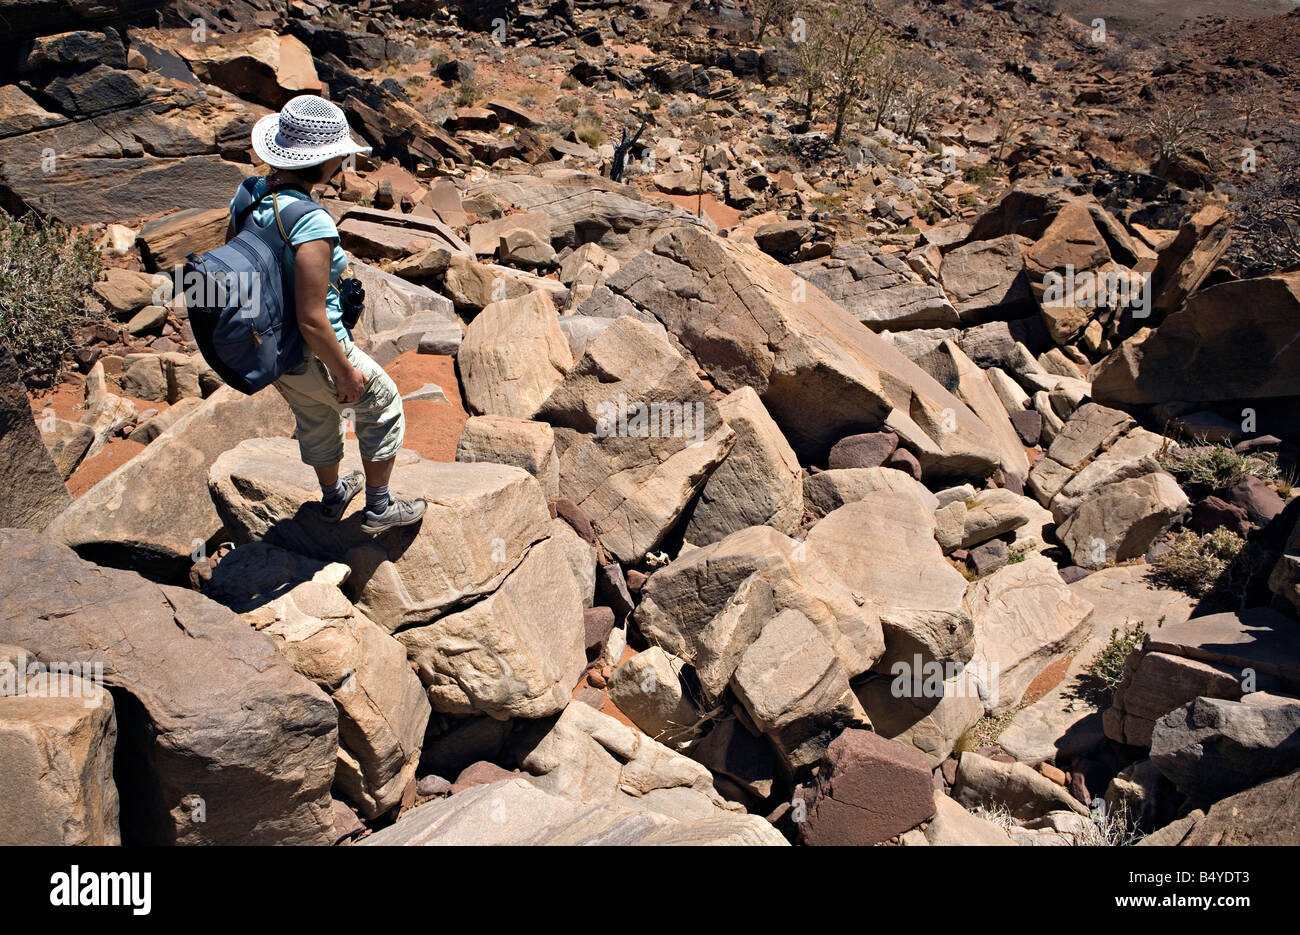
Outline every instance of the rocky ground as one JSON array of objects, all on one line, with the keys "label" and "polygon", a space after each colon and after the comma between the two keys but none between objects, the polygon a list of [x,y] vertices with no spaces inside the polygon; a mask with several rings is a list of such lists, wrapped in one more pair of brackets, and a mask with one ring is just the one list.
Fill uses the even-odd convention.
[{"label": "rocky ground", "polygon": [[[890,4],[887,33],[932,62],[924,114],[857,112],[838,143],[824,113],[805,119],[795,50],[780,28],[759,43],[748,10],[734,3],[503,3],[142,0],[106,6],[2,3],[15,43],[0,84],[0,205],[93,232],[106,266],[61,370],[31,370],[0,351],[0,676],[0,840],[5,843],[726,844],[1056,845],[1298,843],[1294,803],[1300,772],[1300,525],[1292,489],[1300,427],[1300,269],[1274,263],[1252,219],[1253,151],[1265,177],[1294,145],[1296,13],[1260,8],[1249,22],[1122,20],[1099,42],[1085,12],[1021,0]],[[410,426],[392,486],[431,501],[420,527],[371,540],[356,513],[326,525],[284,401],[225,388],[198,354],[185,308],[161,273],[222,241],[233,188],[257,167],[247,145],[252,123],[301,92],[334,98],[374,150],[320,192],[368,295],[357,339],[397,380]],[[1143,294],[1095,297],[1093,282],[1147,283]],[[61,696],[39,688],[69,665],[77,669]]]}]

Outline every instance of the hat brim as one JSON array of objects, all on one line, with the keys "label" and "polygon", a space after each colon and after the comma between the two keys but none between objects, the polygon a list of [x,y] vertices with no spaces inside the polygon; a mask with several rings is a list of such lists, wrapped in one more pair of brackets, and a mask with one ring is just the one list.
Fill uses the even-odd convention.
[{"label": "hat brim", "polygon": [[258,120],[251,134],[251,142],[254,151],[262,162],[274,168],[283,169],[303,168],[318,165],[336,157],[372,152],[372,147],[358,143],[349,135],[347,139],[322,147],[287,148],[275,142],[279,127],[279,113],[271,113]]}]

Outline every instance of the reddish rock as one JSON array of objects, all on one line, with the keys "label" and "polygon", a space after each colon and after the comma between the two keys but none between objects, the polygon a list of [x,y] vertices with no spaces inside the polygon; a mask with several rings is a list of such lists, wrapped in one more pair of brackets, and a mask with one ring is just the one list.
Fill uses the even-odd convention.
[{"label": "reddish rock", "polygon": [[1246,476],[1227,491],[1226,498],[1229,502],[1243,509],[1251,522],[1264,526],[1280,513],[1285,505],[1285,500],[1265,481],[1255,476]]},{"label": "reddish rock", "polygon": [[1210,496],[1194,505],[1189,524],[1197,533],[1208,534],[1219,528],[1224,528],[1244,538],[1255,528],[1249,520],[1246,509],[1234,503],[1229,503],[1216,496]]},{"label": "reddish rock", "polygon": [[922,476],[922,470],[919,462],[912,453],[904,449],[899,449],[894,452],[884,461],[882,466],[892,468],[903,471],[919,481]]},{"label": "reddish rock", "polygon": [[839,441],[831,448],[828,459],[829,469],[854,468],[880,467],[898,448],[898,435],[887,432],[878,432],[847,436]]},{"label": "reddish rock", "polygon": [[475,786],[487,784],[502,779],[512,778],[516,774],[488,761],[478,761],[465,768],[458,776],[456,781],[452,785],[449,792],[453,795]]},{"label": "reddish rock", "polygon": [[613,610],[605,605],[586,609],[583,613],[586,652],[589,660],[596,658],[602,649],[615,623],[615,616]]},{"label": "reddish rock", "polygon": [[866,730],[848,729],[829,745],[814,789],[809,794],[806,818],[800,825],[801,839],[805,844],[827,846],[876,844],[917,826],[935,815],[933,787],[927,758],[916,749]]}]

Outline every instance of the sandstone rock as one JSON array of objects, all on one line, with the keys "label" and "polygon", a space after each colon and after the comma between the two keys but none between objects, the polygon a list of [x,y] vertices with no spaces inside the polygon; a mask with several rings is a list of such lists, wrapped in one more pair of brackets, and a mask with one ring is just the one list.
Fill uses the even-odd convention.
[{"label": "sandstone rock", "polygon": [[1300,834],[1300,821],[1292,804],[1300,794],[1300,770],[1219,801],[1205,813],[1193,812],[1197,818],[1179,827],[1175,833],[1157,841],[1150,838],[1138,843],[1155,843],[1167,845],[1196,846],[1293,845]]},{"label": "sandstone rock", "polygon": [[169,576],[188,566],[192,554],[217,534],[222,524],[208,492],[206,472],[221,454],[249,437],[290,434],[295,423],[287,405],[277,393],[263,393],[250,397],[224,387],[165,430],[147,448],[87,491],[48,527],[48,536],[73,547],[84,557],[107,565],[124,566]]},{"label": "sandstone rock", "polygon": [[1107,484],[1160,471],[1156,456],[1168,443],[1164,437],[1140,428],[1134,428],[1070,478],[1050,500],[1053,517],[1058,523],[1062,523],[1099,489]]},{"label": "sandstone rock", "polygon": [[881,433],[854,434],[841,439],[832,446],[828,456],[828,468],[832,470],[879,467],[898,447],[898,437],[892,433]]},{"label": "sandstone rock", "polygon": [[204,595],[241,614],[252,611],[287,595],[298,585],[309,582],[341,585],[352,572],[346,565],[321,561],[255,540],[221,555],[201,589]]},{"label": "sandstone rock", "polygon": [[112,776],[117,729],[112,696],[103,686],[78,677],[44,673],[28,678],[25,652],[15,659],[0,663],[0,673],[8,664],[7,679],[18,693],[0,694],[0,788],[0,842],[7,846],[68,845],[114,846],[120,844],[118,791]]},{"label": "sandstone rock", "polygon": [[950,797],[937,790],[934,794],[935,813],[924,832],[925,839],[930,846],[1014,846],[1015,842],[1004,830],[988,820],[977,817]]},{"label": "sandstone rock", "polygon": [[803,485],[800,466],[794,453],[752,388],[743,387],[730,394],[717,405],[720,416],[736,434],[736,441],[724,461],[712,473],[702,489],[685,531],[686,541],[699,545],[718,541],[731,533],[750,526],[768,525],[789,536],[798,528],[803,512]]},{"label": "sandstone rock", "polygon": [[[932,768],[940,765],[951,754],[961,737],[983,717],[984,709],[973,672],[958,666],[942,666],[937,662],[930,663],[931,669],[927,672],[926,663],[914,657],[908,661],[899,660],[893,664],[890,675],[872,678],[854,685],[854,690],[878,735],[913,746],[926,756]],[[951,669],[962,669],[950,676]]]},{"label": "sandstone rock", "polygon": [[1024,271],[1023,251],[1031,241],[1013,234],[993,240],[976,240],[956,248],[945,255],[940,270],[942,288],[962,321],[982,321],[998,317],[1016,317],[1015,311],[1031,308],[1032,297]]},{"label": "sandstone rock", "polygon": [[[26,647],[42,662],[102,663],[104,683],[116,692],[118,735],[115,771],[126,843],[243,844],[328,843],[332,822],[329,792],[337,747],[336,713],[328,698],[281,659],[268,638],[253,631],[232,612],[189,590],[153,584],[135,574],[89,565],[68,549],[33,534],[8,530],[0,534],[0,641]],[[29,585],[38,578],[46,584],[37,591]],[[204,821],[190,817],[202,807]]]},{"label": "sandstone rock", "polygon": [[[1300,364],[1300,344],[1293,343],[1295,318],[1300,312],[1300,273],[1291,273],[1224,283],[1193,293],[1181,310],[1171,313],[1155,331],[1139,332],[1098,365],[1094,371],[1093,394],[1100,401],[1135,404],[1158,403],[1173,400],[1204,402],[1300,395],[1295,375]],[[1240,341],[1242,333],[1254,335],[1250,341]]]},{"label": "sandstone rock", "polygon": [[0,504],[0,527],[44,529],[72,500],[59,469],[51,457],[36,426],[17,364],[7,349],[0,349],[0,481],[6,493]]},{"label": "sandstone rock", "polygon": [[644,200],[631,188],[594,175],[570,170],[559,170],[539,176],[517,175],[496,177],[470,186],[466,193],[467,200],[488,198],[500,204],[512,204],[528,212],[538,212],[550,216],[552,244],[558,249],[592,241],[620,260],[648,248],[664,235],[675,230],[711,227],[708,222],[657,199]]},{"label": "sandstone rock", "polygon": [[960,400],[967,405],[986,427],[990,440],[998,455],[1000,466],[1006,475],[1024,479],[1030,467],[1024,449],[997,393],[982,370],[972,362],[956,343],[946,339],[931,352],[917,359],[917,363]]},{"label": "sandstone rock", "polygon": [[105,270],[104,279],[94,284],[94,292],[118,318],[125,318],[147,305],[154,304],[165,304],[171,297],[171,280],[160,274],[151,274],[111,267]]},{"label": "sandstone rock", "polygon": [[563,384],[565,374],[573,365],[567,340],[560,330],[554,306],[545,294],[532,293],[518,299],[490,304],[470,323],[457,358],[462,386],[467,402],[473,412],[523,419],[531,419],[553,389]]},{"label": "sandstone rock", "polygon": [[200,79],[270,108],[280,108],[292,97],[302,94],[318,94],[323,86],[317,76],[310,50],[297,38],[267,29],[218,35],[210,42],[181,44],[177,49]]},{"label": "sandstone rock", "polygon": [[222,245],[230,218],[229,208],[185,208],[147,222],[142,226],[137,238],[142,256],[151,269],[168,273],[183,263],[190,253],[201,254]]},{"label": "sandstone rock", "polygon": [[94,432],[90,426],[51,416],[42,416],[38,423],[41,427],[41,437],[60,476],[66,481],[81,463],[94,440]]},{"label": "sandstone rock", "polygon": [[946,660],[965,663],[973,652],[973,623],[961,605],[967,581],[944,560],[934,537],[934,517],[911,496],[878,490],[827,515],[813,527],[806,540],[809,551],[819,557],[851,590],[869,603],[879,615],[887,648],[877,668],[886,672],[894,661],[910,661],[919,652],[925,661]]},{"label": "sandstone rock", "polygon": [[874,331],[940,327],[958,325],[958,314],[940,287],[916,274],[897,255],[881,254],[874,256],[865,256],[846,261],[830,258],[793,264],[791,268],[848,311],[855,318]]},{"label": "sandstone rock", "polygon": [[957,803],[967,808],[1003,806],[1015,818],[1024,820],[1038,818],[1057,810],[1068,810],[1083,816],[1088,816],[1088,809],[1074,798],[1069,791],[1022,763],[1004,763],[968,751],[962,753],[958,765],[952,796]]},{"label": "sandstone rock", "polygon": [[460,462],[490,462],[510,465],[524,469],[538,480],[548,500],[558,497],[559,487],[558,461],[555,452],[555,440],[552,428],[544,423],[493,415],[470,417],[463,426],[456,453],[456,460]]},{"label": "sandstone rock", "polygon": [[1151,762],[1178,788],[1197,802],[1212,802],[1300,767],[1300,699],[1257,692],[1245,695],[1240,702],[1201,696],[1158,719],[1151,734]]},{"label": "sandstone rock", "polygon": [[914,497],[922,507],[933,513],[939,504],[932,493],[913,479],[894,469],[879,467],[834,469],[807,476],[803,481],[805,509],[816,518],[821,518],[843,505],[861,500],[870,492],[882,490],[905,494]]},{"label": "sandstone rock", "polygon": [[744,653],[731,678],[731,687],[749,714],[754,724],[772,740],[791,774],[809,767],[821,759],[831,741],[847,727],[870,724],[850,688],[845,669],[818,629],[799,610],[783,610],[769,621]]},{"label": "sandstone rock", "polygon": [[816,626],[851,678],[869,669],[885,646],[874,611],[865,601],[857,599],[811,550],[767,526],[744,529],[708,546],[688,552],[648,577],[635,615],[638,628],[666,650],[694,665],[706,698],[718,699],[747,649],[771,618],[786,609],[798,610]]},{"label": "sandstone rock", "polygon": [[1144,555],[1152,542],[1186,514],[1191,503],[1173,478],[1160,471],[1131,478],[1108,485],[1094,492],[1058,529],[1058,535],[1078,566],[1095,569]]},{"label": "sandstone rock", "polygon": [[563,544],[550,537],[532,547],[522,561],[491,594],[463,610],[453,611],[428,623],[398,631],[396,635],[415,665],[435,711],[448,714],[484,713],[500,719],[545,717],[563,710],[586,664],[583,621],[583,597]]},{"label": "sandstone rock", "polygon": [[368,818],[375,818],[399,804],[405,788],[414,778],[430,709],[419,680],[408,666],[403,646],[351,606],[335,585],[311,581],[296,585],[287,594],[242,615],[254,628],[270,636],[280,653],[298,673],[315,683],[335,702],[339,717],[339,746],[334,785]]},{"label": "sandstone rock", "polygon": [[[363,504],[358,500],[340,523],[327,523],[320,514],[318,485],[312,470],[301,463],[297,444],[288,439],[253,439],[217,458],[208,474],[211,496],[228,534],[237,544],[257,539],[321,561],[346,563],[353,571],[346,592],[364,615],[388,631],[413,624],[424,624],[458,604],[492,592],[521,561],[531,545],[547,537],[551,519],[540,487],[525,471],[504,465],[429,462],[409,451],[398,452],[391,489],[395,497],[424,496],[430,505],[420,524],[376,539],[359,532]],[[356,450],[350,442],[344,460],[355,464]]]},{"label": "sandstone rock", "polygon": [[618,709],[651,738],[672,748],[679,749],[695,735],[701,714],[684,694],[680,674],[684,663],[654,645],[618,666],[609,680],[608,691],[610,699]]},{"label": "sandstone rock", "polygon": [[1200,696],[1234,699],[1241,697],[1241,688],[1236,673],[1227,667],[1158,652],[1144,652],[1131,655],[1125,664],[1122,682],[1115,690],[1112,706],[1103,712],[1103,725],[1107,737],[1134,746],[1151,746],[1154,724],[1169,712]]},{"label": "sandstone rock", "polygon": [[710,774],[704,766],[577,700],[567,706],[550,731],[525,756],[520,765],[535,776],[534,782],[540,789],[589,803],[610,802],[666,814],[673,818],[712,817],[743,811],[740,806],[722,799],[713,786]]},{"label": "sandstone rock", "polygon": [[403,820],[357,843],[368,846],[527,845],[750,845],[781,846],[787,844],[780,834],[760,817],[719,812],[717,816],[680,820],[652,811],[636,809],[620,803],[585,803],[565,796],[550,794],[524,778],[514,778],[481,785],[451,797],[426,803],[405,815]]},{"label": "sandstone rock", "polygon": [[803,461],[820,463],[832,443],[850,432],[874,427],[893,432],[918,458],[926,474],[985,476],[993,470],[995,460],[984,438],[986,430],[969,409],[884,341],[860,326],[851,316],[817,289],[757,250],[700,232],[680,231],[660,240],[653,250],[625,263],[605,284],[610,290],[659,320],[721,390],[730,392],[745,384],[754,388]]},{"label": "sandstone rock", "polygon": [[980,692],[987,712],[996,716],[1018,707],[1028,686],[1055,661],[1073,654],[1091,633],[1088,625],[1093,606],[1073,592],[1061,579],[1052,561],[1040,555],[1031,555],[1018,564],[1009,565],[973,584],[963,599],[963,606],[973,621],[976,648],[972,664],[984,691]]},{"label": "sandstone rock", "polygon": [[928,764],[918,751],[864,730],[846,730],[831,744],[811,795],[805,792],[805,802],[809,798],[805,820],[799,824],[801,842],[812,846],[869,845],[884,841],[933,817],[936,808]]},{"label": "sandstone rock", "polygon": [[583,356],[541,406],[536,416],[564,430],[557,432],[561,493],[587,513],[604,547],[625,564],[634,564],[661,541],[692,497],[733,444],[735,437],[685,359],[635,319],[619,319],[587,346]]}]

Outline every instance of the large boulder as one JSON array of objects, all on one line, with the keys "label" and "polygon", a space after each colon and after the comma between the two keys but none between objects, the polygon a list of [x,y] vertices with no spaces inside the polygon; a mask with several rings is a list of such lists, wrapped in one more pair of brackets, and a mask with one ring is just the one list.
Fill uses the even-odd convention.
[{"label": "large boulder", "polygon": [[1253,279],[1227,282],[1193,293],[1181,310],[1173,312],[1154,330],[1137,334],[1098,365],[1094,372],[1092,393],[1100,401],[1124,404],[1152,404],[1170,401],[1205,402],[1300,396],[1300,342],[1294,342],[1295,322],[1300,315],[1300,271]]},{"label": "large boulder", "polygon": [[1094,492],[1058,529],[1058,537],[1070,552],[1075,564],[1085,568],[1096,569],[1142,556],[1155,540],[1189,512],[1190,501],[1171,475],[1163,471],[1133,477],[1107,485]]},{"label": "large boulder", "polygon": [[957,312],[937,284],[925,281],[897,255],[881,253],[848,259],[828,258],[793,264],[792,268],[873,331],[949,327],[960,323]]},{"label": "large boulder", "polygon": [[114,692],[118,726],[115,778],[121,801],[121,826],[129,844],[325,844],[331,841],[330,789],[338,744],[335,706],[321,690],[293,670],[266,636],[256,632],[231,611],[190,590],[154,584],[133,573],[93,566],[70,550],[32,533],[3,529],[0,544],[0,642],[26,647],[39,662],[102,666],[103,682]]},{"label": "large boulder", "polygon": [[675,525],[685,507],[735,442],[736,433],[723,421],[718,409],[686,360],[650,329],[635,319],[621,318],[588,344],[583,355],[541,406],[536,417],[557,427],[560,493],[578,505],[587,514],[606,548],[623,563],[636,564]]},{"label": "large boulder", "polygon": [[1008,477],[1016,477],[1023,481],[1029,469],[1026,452],[997,393],[986,375],[962,350],[954,340],[944,340],[933,351],[916,359],[918,364],[961,401],[966,404],[987,428],[990,441],[997,453],[1000,467]]},{"label": "large boulder", "polygon": [[0,347],[0,483],[6,494],[0,502],[0,527],[44,529],[73,499],[37,428],[16,361],[7,349]]},{"label": "large boulder", "polygon": [[980,696],[981,686],[974,669],[957,664],[926,663],[915,657],[911,661],[895,660],[889,675],[876,677],[855,683],[854,690],[874,729],[880,735],[912,746],[925,755],[932,768],[940,765],[953,751],[961,739],[986,713]]},{"label": "large boulder", "polygon": [[543,790],[522,776],[475,786],[448,798],[428,802],[405,814],[402,820],[358,842],[365,846],[618,845],[750,845],[785,846],[785,839],[761,817],[719,811],[716,815],[680,819],[621,803],[587,803]]},{"label": "large boulder", "polygon": [[800,467],[794,452],[752,388],[743,387],[726,396],[718,405],[721,417],[736,434],[736,441],[723,463],[712,473],[705,484],[685,529],[685,540],[693,544],[706,545],[748,526],[769,525],[788,536],[796,531],[803,516],[803,484]]},{"label": "large boulder", "polygon": [[[352,571],[345,590],[364,615],[390,632],[408,625],[426,623],[458,604],[492,592],[521,561],[532,544],[547,538],[551,520],[540,486],[520,468],[491,464],[434,463],[406,450],[399,452],[390,486],[395,497],[425,497],[429,507],[420,524],[375,538],[360,532],[362,504],[359,500],[339,523],[328,523],[320,513],[319,487],[312,469],[301,463],[297,443],[284,437],[248,440],[215,460],[207,481],[228,535],[238,543],[260,540],[321,561],[346,563]],[[357,458],[352,446],[344,461]]]},{"label": "large boulder", "polygon": [[790,609],[773,616],[746,650],[731,678],[731,687],[757,727],[772,740],[791,774],[811,766],[821,759],[828,745],[848,726],[869,726],[869,721],[852,691],[843,665],[817,628],[799,611]]},{"label": "large boulder", "polygon": [[215,85],[241,98],[254,101],[266,107],[278,109],[294,96],[305,94],[319,94],[323,87],[317,76],[310,50],[297,38],[267,28],[213,36],[208,42],[181,42],[176,48],[197,77],[209,84]]},{"label": "large boulder", "polygon": [[498,719],[546,717],[564,709],[586,665],[583,614],[584,597],[562,541],[552,536],[531,547],[527,554],[491,594],[462,610],[454,610],[424,625],[408,627],[395,634],[414,664],[435,711],[448,714],[487,714]]},{"label": "large boulder", "polygon": [[1129,745],[1150,746],[1154,723],[1169,712],[1201,696],[1239,700],[1247,689],[1300,695],[1300,636],[1296,635],[1294,621],[1266,608],[1253,608],[1242,612],[1206,615],[1149,629],[1143,647],[1128,658],[1112,706],[1103,713],[1106,736]]},{"label": "large boulder", "polygon": [[885,647],[879,623],[871,606],[848,589],[810,549],[767,526],[758,526],[736,532],[719,542],[688,552],[650,576],[643,587],[635,621],[642,632],[669,652],[693,663],[706,697],[718,699],[747,650],[769,621],[783,610],[796,609],[816,626],[851,678],[871,668]]},{"label": "large boulder", "polygon": [[1293,807],[1300,795],[1300,769],[1285,776],[1273,779],[1215,803],[1207,812],[1197,810],[1143,840],[1139,844],[1166,846],[1219,846],[1272,845],[1294,846],[1300,839],[1300,813]]},{"label": "large boulder", "polygon": [[1150,760],[1177,788],[1199,803],[1212,802],[1300,767],[1300,699],[1261,692],[1246,694],[1240,702],[1201,696],[1162,717],[1153,728]]},{"label": "large boulder", "polygon": [[8,846],[57,845],[119,845],[119,796],[112,776],[117,729],[112,696],[103,685],[79,676],[40,672],[29,677],[27,652],[19,647],[4,646],[0,648],[0,680],[5,689],[0,695],[0,828],[0,844]]},{"label": "large boulder", "polygon": [[934,815],[935,807],[929,764],[919,751],[866,730],[845,730],[829,747],[814,787],[801,793],[795,807],[806,811],[799,824],[800,840],[809,846],[874,845],[917,826]]},{"label": "large boulder", "polygon": [[918,653],[924,661],[969,662],[974,650],[972,621],[961,603],[967,583],[959,571],[945,561],[934,537],[935,519],[912,495],[880,490],[837,509],[818,522],[807,536],[807,547],[857,595],[864,599],[879,615],[887,648],[877,667],[885,672],[897,661],[911,664]]},{"label": "large boulder", "polygon": [[532,418],[550,393],[564,381],[565,374],[573,363],[567,339],[560,329],[554,305],[546,294],[534,292],[518,298],[489,304],[469,325],[457,356],[461,384],[471,412],[525,419]]},{"label": "large boulder", "polygon": [[653,739],[677,750],[693,737],[701,715],[691,700],[681,675],[685,663],[657,646],[652,647],[629,658],[615,669],[608,682],[608,692],[611,702],[639,728]]},{"label": "large boulder", "polygon": [[491,178],[470,186],[464,198],[472,204],[508,205],[549,216],[551,241],[555,248],[578,247],[584,243],[595,243],[616,258],[623,259],[649,247],[665,234],[675,230],[712,228],[710,223],[659,199],[643,199],[634,189],[595,175],[569,170],[558,170],[538,176],[518,175]]},{"label": "large boulder", "polygon": [[976,647],[972,666],[986,689],[982,699],[989,714],[998,715],[1018,707],[1027,688],[1054,662],[1072,655],[1089,636],[1092,605],[1069,588],[1061,578],[1053,562],[1042,555],[1031,555],[1020,563],[1008,565],[974,583],[963,598],[963,606],[973,621]]},{"label": "large boulder", "polygon": [[269,637],[293,668],[329,695],[339,711],[339,744],[334,786],[368,818],[374,818],[399,804],[406,786],[414,780],[430,710],[421,685],[408,664],[403,646],[354,608],[335,585],[321,581],[309,581],[297,585],[286,594],[243,614],[244,619]]},{"label": "large boulder", "polygon": [[543,790],[589,803],[606,802],[645,809],[675,818],[706,817],[743,812],[742,806],[725,800],[715,789],[708,768],[654,740],[639,731],[577,700],[568,706],[547,733],[526,754],[519,765],[535,777],[534,783]]},{"label": "large boulder", "polygon": [[812,474],[804,479],[803,490],[806,510],[815,518],[824,517],[845,504],[860,501],[869,493],[880,490],[904,494],[913,497],[926,511],[933,512],[940,506],[936,496],[904,472],[892,468],[875,467],[871,468],[847,468],[833,469]]},{"label": "large boulder", "polygon": [[267,391],[250,397],[224,387],[173,424],[142,451],[74,501],[47,529],[48,536],[72,547],[85,558],[104,564],[171,576],[184,571],[223,527],[208,491],[207,472],[220,455],[248,438],[289,435],[294,429],[294,417],[279,393]]},{"label": "large boulder", "polygon": [[502,416],[487,415],[470,417],[463,425],[454,460],[467,463],[488,462],[504,464],[520,467],[536,478],[549,500],[559,496],[559,466],[555,448],[555,436],[552,427],[544,423]]},{"label": "large boulder", "polygon": [[986,440],[987,430],[969,409],[941,385],[816,288],[759,250],[696,230],[682,230],[661,239],[651,251],[636,256],[605,282],[608,289],[643,313],[652,315],[725,393],[752,386],[804,462],[822,462],[832,444],[847,433],[878,427],[895,433],[929,474],[986,476],[997,467],[997,458]]},{"label": "large boulder", "polygon": [[1037,819],[1053,811],[1070,811],[1087,817],[1089,811],[1067,789],[1023,763],[1005,763],[966,750],[960,755],[952,792],[953,798],[967,809],[1003,807],[1012,817],[1023,820]]}]

